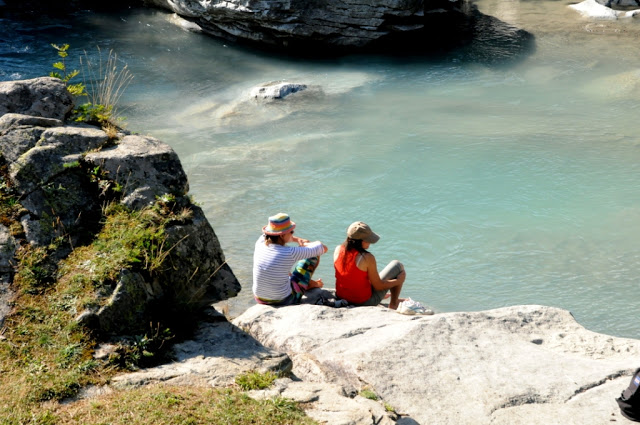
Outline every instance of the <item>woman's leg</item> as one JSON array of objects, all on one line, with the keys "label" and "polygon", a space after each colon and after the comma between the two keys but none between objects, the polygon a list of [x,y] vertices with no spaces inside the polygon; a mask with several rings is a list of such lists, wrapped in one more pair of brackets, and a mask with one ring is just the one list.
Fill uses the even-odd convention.
[{"label": "woman's leg", "polygon": [[[389,308],[396,310],[400,301],[399,297],[402,286],[402,284],[395,287],[394,287],[389,290],[386,289],[377,291],[372,288],[372,294],[370,299],[358,305],[363,306],[377,306],[384,298],[388,291],[389,291],[391,295],[389,304]],[[404,269],[403,265],[395,259],[385,267],[380,274],[380,279],[395,279]]]},{"label": "woman's leg", "polygon": [[[393,279],[397,278],[400,273],[404,270],[404,266],[398,260],[392,260],[380,273],[380,277],[382,280],[389,279]],[[389,290],[391,295],[389,303],[389,308],[394,310],[398,307],[400,300],[400,293],[402,288],[402,284],[398,284],[400,285],[395,286]]]}]

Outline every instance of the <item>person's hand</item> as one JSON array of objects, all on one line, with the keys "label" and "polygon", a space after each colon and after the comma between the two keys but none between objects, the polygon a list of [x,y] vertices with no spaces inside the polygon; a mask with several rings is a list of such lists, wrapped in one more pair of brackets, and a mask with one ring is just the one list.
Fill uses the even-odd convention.
[{"label": "person's hand", "polygon": [[308,243],[309,243],[309,241],[305,239],[297,237],[295,237],[295,241],[299,244],[298,245],[302,247],[303,246]]},{"label": "person's hand", "polygon": [[322,280],[321,278],[317,280],[310,280],[308,285],[308,289],[317,288],[322,288],[324,285]]}]

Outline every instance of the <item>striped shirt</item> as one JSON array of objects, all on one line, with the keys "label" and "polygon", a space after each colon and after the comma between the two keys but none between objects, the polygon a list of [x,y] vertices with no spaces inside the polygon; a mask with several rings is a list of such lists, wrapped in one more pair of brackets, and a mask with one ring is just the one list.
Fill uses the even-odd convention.
[{"label": "striped shirt", "polygon": [[318,241],[310,243],[306,246],[284,246],[276,244],[265,245],[264,234],[257,241],[255,245],[253,268],[253,294],[257,297],[268,300],[279,301],[286,299],[292,292],[289,276],[293,267],[298,261],[322,255],[325,252],[322,243]]}]

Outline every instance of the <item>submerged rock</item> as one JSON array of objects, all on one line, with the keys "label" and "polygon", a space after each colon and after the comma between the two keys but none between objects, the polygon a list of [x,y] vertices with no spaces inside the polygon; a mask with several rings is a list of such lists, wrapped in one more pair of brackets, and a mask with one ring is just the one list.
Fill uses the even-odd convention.
[{"label": "submerged rock", "polygon": [[298,83],[278,82],[271,82],[253,88],[250,93],[251,98],[268,100],[279,99],[283,99],[289,95],[306,89],[307,85]]}]

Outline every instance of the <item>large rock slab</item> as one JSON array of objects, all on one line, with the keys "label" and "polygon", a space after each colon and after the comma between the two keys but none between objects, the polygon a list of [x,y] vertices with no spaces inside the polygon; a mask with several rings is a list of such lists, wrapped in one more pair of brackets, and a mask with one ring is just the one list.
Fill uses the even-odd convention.
[{"label": "large rock slab", "polygon": [[167,9],[193,21],[206,33],[232,40],[244,40],[262,44],[287,48],[301,43],[308,46],[313,44],[343,48],[363,48],[384,38],[400,34],[412,34],[425,28],[425,15],[434,10],[454,9],[459,5],[459,1],[423,0],[316,0],[312,2],[305,0],[283,0],[273,1],[251,0],[215,0],[206,2],[189,0],[145,0],[146,4]]},{"label": "large rock slab", "polygon": [[613,337],[592,332],[579,325],[568,311],[544,306],[517,306],[474,313],[445,313],[432,316],[404,316],[380,307],[341,309],[311,305],[302,305],[277,309],[256,304],[233,322],[266,346],[289,354],[294,363],[293,372],[302,379],[317,380],[325,373],[335,384],[369,386],[398,412],[408,414],[420,424],[563,424],[600,425],[614,420],[624,422],[614,400],[627,385],[631,372],[638,364],[640,341]]},{"label": "large rock slab", "polygon": [[[110,387],[102,387],[100,391],[108,391],[113,388],[158,384],[225,387],[233,385],[237,376],[250,371],[285,373],[291,370],[291,360],[285,353],[265,347],[241,329],[225,321],[219,322],[203,321],[193,339],[176,344],[173,348],[175,358],[174,362],[118,376],[113,379]],[[340,385],[329,382],[304,382],[287,378],[280,378],[269,389],[249,391],[249,396],[257,399],[272,398],[278,396],[294,400],[304,406],[307,415],[320,422],[335,425],[391,425],[395,423],[409,425],[416,424],[412,421],[396,422],[397,416],[391,412],[387,412],[382,404],[355,394],[350,394]]]}]

